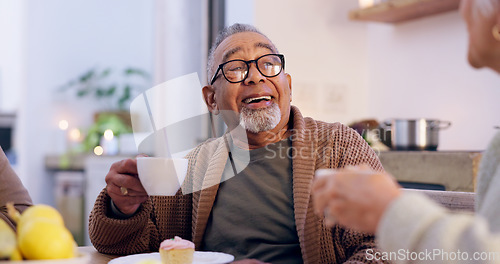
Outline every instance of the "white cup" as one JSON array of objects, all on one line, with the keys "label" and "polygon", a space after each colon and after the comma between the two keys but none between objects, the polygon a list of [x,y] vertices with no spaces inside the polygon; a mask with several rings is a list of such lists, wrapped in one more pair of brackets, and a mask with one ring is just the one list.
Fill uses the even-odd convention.
[{"label": "white cup", "polygon": [[184,180],[188,169],[188,159],[174,159],[159,157],[137,157],[137,165],[139,178],[148,195],[172,196],[176,194]]}]

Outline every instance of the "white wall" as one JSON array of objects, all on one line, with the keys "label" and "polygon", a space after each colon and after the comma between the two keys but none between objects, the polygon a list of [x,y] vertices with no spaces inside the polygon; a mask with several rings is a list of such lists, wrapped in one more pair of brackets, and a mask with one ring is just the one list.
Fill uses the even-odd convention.
[{"label": "white wall", "polygon": [[14,112],[18,110],[20,95],[22,89],[23,71],[23,62],[24,58],[23,53],[24,1],[22,0],[0,0],[0,38],[1,42],[0,49],[0,112]]},{"label": "white wall", "polygon": [[[150,100],[155,101],[153,111],[167,124],[174,124],[182,120],[207,113],[207,109],[202,96],[201,87],[206,83],[206,61],[208,46],[208,27],[206,22],[208,15],[208,1],[203,0],[175,1],[156,0],[156,21],[155,26],[156,30],[155,39],[156,46],[155,55],[155,84],[161,84],[161,93],[166,96],[149,96]],[[180,146],[195,146],[206,139],[208,132],[208,125],[201,122],[193,127],[183,130],[179,138],[172,129],[169,138],[169,147]],[[155,143],[155,155],[161,156],[166,154],[165,144],[162,144],[164,138],[163,133],[157,132],[160,136]],[[186,74],[197,73],[190,78]],[[176,155],[181,157],[188,153],[185,148],[186,153]],[[160,130],[159,122],[155,122]],[[172,81],[166,86],[166,81]]]},{"label": "white wall", "polygon": [[292,103],[300,108],[304,116],[312,116],[318,119],[331,122],[339,121],[346,122],[368,114],[366,107],[368,102],[366,81],[367,77],[366,63],[367,47],[366,25],[348,21],[347,14],[349,7],[355,6],[356,2],[351,0],[333,1],[311,1],[285,0],[273,1],[255,0],[256,12],[255,25],[273,41],[278,48],[285,56],[286,71],[292,75]]},{"label": "white wall", "polygon": [[25,86],[21,96],[20,113],[20,128],[18,132],[19,174],[31,195],[35,203],[52,203],[53,194],[50,192],[53,179],[46,172],[44,164],[44,156],[52,151],[54,144],[54,133],[57,129],[57,122],[61,119],[67,119],[72,127],[84,127],[91,124],[93,112],[104,107],[91,100],[77,100],[72,94],[63,95],[56,92],[57,88],[94,66],[113,66],[118,70],[128,66],[136,66],[152,72],[153,64],[153,1],[114,0],[110,1],[86,0],[67,1],[61,0],[45,0],[43,1],[27,1],[24,9],[25,19],[25,41],[23,53],[25,57]]},{"label": "white wall", "polygon": [[391,118],[436,118],[453,122],[449,129],[441,131],[439,150],[483,150],[495,131],[492,126],[500,124],[500,106],[497,102],[500,97],[500,77],[489,70],[476,71],[469,66],[466,60],[466,30],[458,11],[451,12],[395,25],[349,21],[347,17],[348,11],[357,7],[357,1],[347,0],[330,1],[326,0],[307,1],[291,0],[277,0],[273,1],[255,0],[255,25],[271,38],[286,57],[286,66],[293,79],[293,103],[301,108],[304,115],[331,122],[338,121],[346,123],[367,118],[375,118],[381,121]]},{"label": "white wall", "polygon": [[477,71],[469,66],[466,58],[467,48],[467,34],[465,24],[457,11],[447,13],[396,25],[388,25],[370,24],[368,29],[369,55],[368,59],[369,89],[369,114],[379,119],[392,118],[434,118],[451,121],[453,126],[440,132],[440,150],[481,150],[485,148],[495,132],[493,127],[500,124],[500,105],[497,100],[500,96],[500,76],[488,69]]},{"label": "white wall", "polygon": [[254,0],[225,0],[225,25],[228,26],[237,23],[254,24],[255,11],[254,9],[255,5]]}]

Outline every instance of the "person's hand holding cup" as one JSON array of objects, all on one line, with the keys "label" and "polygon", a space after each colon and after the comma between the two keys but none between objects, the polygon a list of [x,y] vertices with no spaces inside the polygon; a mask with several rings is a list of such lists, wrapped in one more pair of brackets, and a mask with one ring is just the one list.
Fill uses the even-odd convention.
[{"label": "person's hand holding cup", "polygon": [[346,227],[369,233],[375,233],[378,225],[388,205],[400,195],[401,191],[397,181],[389,174],[385,172],[372,170],[368,165],[361,165],[359,166],[350,166],[340,169],[321,169],[316,171],[316,175],[312,189],[315,211],[319,215],[325,217],[325,224],[331,226],[336,223]]},{"label": "person's hand holding cup", "polygon": [[141,204],[148,199],[148,195],[146,191],[138,178],[137,163],[136,159],[126,159],[113,163],[108,173],[105,178],[107,184],[106,188],[108,194],[117,208],[121,212],[128,215],[135,213]]},{"label": "person's hand holding cup", "polygon": [[171,196],[175,195],[183,183],[187,172],[188,164],[188,160],[179,158],[149,157],[137,157],[137,168],[140,181],[149,196],[156,195],[167,196]]},{"label": "person's hand holding cup", "polygon": [[115,163],[111,166],[110,170],[105,179],[107,184],[107,191],[117,209],[124,214],[130,215],[136,212],[140,205],[148,199],[148,196],[156,195],[171,196],[176,194],[183,182],[187,173],[188,159],[176,159],[157,157],[138,156],[136,159],[126,159]]}]

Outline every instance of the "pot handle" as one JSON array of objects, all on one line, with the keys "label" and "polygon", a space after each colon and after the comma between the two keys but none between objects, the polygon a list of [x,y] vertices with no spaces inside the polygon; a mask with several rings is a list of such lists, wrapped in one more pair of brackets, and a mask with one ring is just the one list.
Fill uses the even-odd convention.
[{"label": "pot handle", "polygon": [[437,121],[435,127],[436,128],[441,129],[445,129],[450,127],[451,126],[451,122],[449,121]]}]

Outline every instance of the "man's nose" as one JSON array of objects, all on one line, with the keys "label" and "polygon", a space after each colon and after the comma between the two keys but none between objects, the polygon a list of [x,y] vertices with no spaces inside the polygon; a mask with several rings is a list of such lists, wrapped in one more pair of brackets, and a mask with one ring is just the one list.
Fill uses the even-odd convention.
[{"label": "man's nose", "polygon": [[264,77],[257,68],[257,66],[256,62],[251,62],[250,64],[249,62],[248,75],[244,82],[245,82],[245,84],[255,83],[259,83],[259,82],[264,80],[265,79],[265,75]]}]

